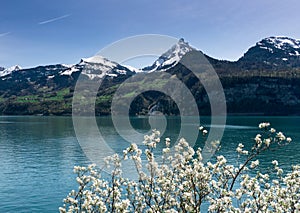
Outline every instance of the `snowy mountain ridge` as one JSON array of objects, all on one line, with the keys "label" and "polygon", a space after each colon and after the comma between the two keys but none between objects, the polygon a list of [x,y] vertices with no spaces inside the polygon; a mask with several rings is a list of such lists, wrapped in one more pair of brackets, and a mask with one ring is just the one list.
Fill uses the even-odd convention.
[{"label": "snowy mountain ridge", "polygon": [[[267,48],[265,47],[272,48],[269,46],[273,46],[275,48],[282,50],[290,50],[291,48],[295,49],[299,49],[300,51],[300,40],[290,38],[281,36],[273,37],[275,36],[266,38],[256,44],[262,48]],[[298,55],[300,55],[299,52]]]},{"label": "snowy mountain ridge", "polygon": [[[177,43],[155,60],[152,65],[141,70],[117,63],[98,55],[82,59],[76,63],[69,65],[64,64],[46,65],[22,69],[18,65],[8,69],[0,68],[0,114],[5,115],[72,115],[72,101],[78,78],[82,79],[88,93],[91,78],[94,83],[100,84],[95,105],[95,115],[111,115],[111,104],[116,90],[132,76],[144,71],[145,75],[138,75],[143,78],[139,83],[146,88],[151,88],[159,82],[152,78],[155,71],[158,79],[166,73],[178,78],[188,87],[197,102],[201,114],[210,115],[211,110],[205,89],[189,69],[179,63],[181,59],[197,68],[201,66],[201,60],[199,64],[195,57],[197,53],[202,54],[202,52],[195,49],[181,38]],[[299,40],[282,37],[270,37],[261,40],[248,49],[244,56],[237,61],[231,62],[217,59],[204,55],[215,69],[224,88],[228,112],[235,114],[245,113],[263,115],[300,115],[300,46]],[[170,97],[153,90],[138,95],[130,106],[130,115],[147,115],[157,110],[170,115],[180,114],[175,102],[173,103]],[[135,96],[137,92],[131,92],[134,87],[130,84],[124,88],[124,98],[128,100]],[[158,88],[163,88],[164,85],[158,84]],[[121,107],[125,106],[125,102],[120,104]],[[159,110],[152,106],[160,106]],[[82,104],[89,104],[84,100]]]},{"label": "snowy mountain ridge", "polygon": [[244,69],[284,69],[288,67],[300,67],[300,40],[295,39],[282,36],[272,36],[263,39],[250,48],[244,55],[243,57],[238,60],[239,65]]},{"label": "snowy mountain ridge", "polygon": [[14,65],[16,66],[13,66],[9,68],[5,69],[1,71],[0,72],[0,77],[3,77],[9,75],[13,72],[18,71],[22,69],[19,65]]},{"label": "snowy mountain ridge", "polygon": [[128,66],[124,66],[117,63],[109,60],[99,55],[97,55],[87,58],[82,58],[78,64],[76,64],[61,72],[60,75],[66,75],[70,76],[74,73],[79,72],[84,75],[88,76],[90,80],[97,79],[101,79],[105,77],[105,76],[112,77],[116,77],[119,75],[126,75],[129,71],[129,73],[133,73],[137,72],[137,69]]},{"label": "snowy mountain ridge", "polygon": [[[85,75],[90,79],[100,79],[107,76],[113,78],[130,73],[130,75],[141,72],[165,71],[177,65],[184,55],[196,49],[192,47],[182,38],[177,41],[177,43],[155,60],[153,64],[142,69],[138,69],[127,65],[122,65],[105,58],[99,55],[91,56],[93,57],[82,58],[79,63],[70,65],[62,64],[58,64],[63,68],[57,74],[53,75],[53,73],[48,76],[48,80],[54,78],[56,75],[61,76],[71,76],[75,73],[80,72]],[[262,64],[270,66],[293,66],[291,67],[300,66],[300,40],[281,36],[273,36],[262,39],[258,42],[245,53],[244,56],[237,61],[240,66],[244,69],[253,68],[258,68],[250,64]],[[16,65],[12,67],[4,69],[0,69],[0,77],[10,76],[13,72],[23,70],[20,66]],[[46,74],[49,68],[51,70],[57,68],[50,66],[43,66]]]}]

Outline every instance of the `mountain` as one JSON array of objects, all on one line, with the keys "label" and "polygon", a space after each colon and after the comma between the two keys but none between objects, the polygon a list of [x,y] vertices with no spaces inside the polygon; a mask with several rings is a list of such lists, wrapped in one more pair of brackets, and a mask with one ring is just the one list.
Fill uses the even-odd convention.
[{"label": "mountain", "polygon": [[[205,56],[214,68],[218,75],[223,86],[224,92],[226,98],[227,110],[228,114],[244,114],[267,115],[281,115],[300,114],[300,65],[299,60],[300,44],[299,40],[283,37],[269,37],[258,42],[246,52],[242,58],[237,61],[233,62],[215,59],[206,55]],[[158,71],[163,70],[178,78],[185,83],[194,96],[199,108],[200,114],[210,114],[210,105],[207,93],[197,78],[184,66],[176,61],[175,65],[164,69],[155,68]],[[172,112],[179,113],[175,103],[166,95],[152,93],[143,96],[144,99],[154,102],[152,105],[161,107],[164,113]],[[203,54],[199,50],[193,49],[187,52],[180,58],[191,63],[193,67],[199,66],[198,62],[193,60],[193,54]],[[173,51],[169,50],[160,57],[152,66],[153,68],[160,60],[165,58],[165,54]],[[146,109],[147,105],[142,106],[140,105],[140,109],[135,110],[137,113]]]},{"label": "mountain", "polygon": [[21,69],[17,66],[10,69],[6,69],[0,73],[0,114],[41,114],[46,115],[53,114],[57,115],[66,114],[71,114],[72,98],[73,93],[76,82],[80,74],[82,74],[82,79],[89,82],[89,80],[98,81],[103,80],[104,87],[111,87],[121,83],[127,78],[135,74],[138,70],[116,63],[97,55],[89,58],[82,58],[79,63],[73,65],[59,64],[34,67],[34,68]]},{"label": "mountain", "polygon": [[64,75],[69,76],[73,74],[74,73],[79,72],[84,75],[86,75],[89,79],[93,80],[94,79],[101,79],[107,76],[110,77],[116,77],[120,75],[130,75],[130,76],[136,73],[136,69],[133,69],[127,66],[123,66],[115,62],[113,62],[107,59],[102,57],[102,56],[97,55],[89,58],[82,58],[80,62],[81,63],[76,64],[61,72],[60,71],[60,75]]},{"label": "mountain", "polygon": [[8,88],[13,90],[14,87],[20,89],[14,92],[17,94],[31,94],[35,89],[37,94],[41,88],[47,88],[54,91],[61,88],[71,87],[74,86],[79,75],[81,74],[89,79],[97,81],[106,77],[113,78],[120,76],[130,76],[135,74],[135,70],[129,68],[108,60],[100,56],[94,56],[89,58],[83,58],[78,64],[72,65],[61,64],[41,66],[36,67],[32,68],[22,69],[18,66],[11,67],[0,72],[0,92],[5,94],[9,92],[7,90]]},{"label": "mountain", "polygon": [[238,64],[245,69],[283,69],[287,67],[300,67],[300,40],[298,40],[286,37],[268,37],[256,43],[256,45],[252,47],[245,53],[243,57],[238,60]]},{"label": "mountain", "polygon": [[[50,65],[24,69],[18,66],[6,69],[0,69],[0,114],[17,115],[32,115],[36,114],[47,115],[70,115],[72,111],[72,99],[76,82],[80,74],[88,85],[90,81],[101,82],[96,102],[96,115],[106,115],[110,114],[111,101],[117,89],[125,80],[134,75],[143,77],[140,82],[142,88],[155,85],[163,90],[164,85],[157,79],[147,78],[149,72],[156,72],[158,77],[166,72],[179,79],[187,86],[195,98],[201,115],[210,113],[210,105],[207,93],[198,79],[185,67],[180,63],[181,59],[190,62],[194,68],[199,68],[202,64],[194,60],[194,54],[204,54],[187,43],[184,39],[180,39],[177,43],[164,53],[150,66],[140,70],[111,61],[98,55],[87,58],[82,58],[79,63],[70,65],[62,64]],[[242,113],[272,115],[300,114],[300,44],[299,40],[283,37],[270,37],[261,40],[251,47],[238,61],[232,62],[215,59],[209,56],[204,55],[215,69],[223,86],[227,104],[228,113],[237,114]],[[131,104],[129,113],[133,115],[148,114],[152,109],[156,108],[167,114],[179,114],[179,109],[171,98],[162,93],[154,91],[148,91],[137,96]],[[128,94],[124,95],[124,99],[135,97],[135,93],[131,92],[132,87],[129,86]]]},{"label": "mountain", "polygon": [[177,64],[178,64],[181,59],[185,54],[194,50],[196,50],[194,48],[190,46],[187,42],[186,43],[182,37],[178,42],[167,51],[160,56],[152,65],[144,68],[142,70],[147,72],[151,72],[159,70],[162,71],[169,69]]},{"label": "mountain", "polygon": [[8,75],[9,75],[13,72],[18,71],[22,69],[19,65],[14,65],[16,66],[13,66],[9,68],[5,69],[5,68],[0,69],[0,77],[2,77]]}]

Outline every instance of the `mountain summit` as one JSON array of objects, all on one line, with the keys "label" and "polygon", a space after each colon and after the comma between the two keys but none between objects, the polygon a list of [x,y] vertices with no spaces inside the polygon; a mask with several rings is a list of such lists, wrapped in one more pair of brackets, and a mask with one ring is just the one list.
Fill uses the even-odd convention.
[{"label": "mountain summit", "polygon": [[286,37],[268,37],[270,38],[266,38],[256,44],[262,49],[266,49],[271,52],[277,51],[276,50],[285,52],[289,52],[289,55],[299,56],[300,55],[298,51],[300,51],[300,40],[298,40]]},{"label": "mountain summit", "polygon": [[158,71],[163,71],[170,68],[175,66],[185,54],[195,49],[191,47],[188,43],[187,41],[186,43],[182,37],[175,45],[171,47],[168,51],[164,53],[150,66],[143,68],[143,71],[149,71],[147,72]]},{"label": "mountain summit", "polygon": [[238,62],[244,66],[242,67],[255,68],[259,68],[275,67],[279,68],[284,67],[296,67],[300,66],[300,40],[298,40],[286,37],[279,36],[277,37],[271,37],[265,38],[260,41],[256,43],[256,45],[250,48]]}]

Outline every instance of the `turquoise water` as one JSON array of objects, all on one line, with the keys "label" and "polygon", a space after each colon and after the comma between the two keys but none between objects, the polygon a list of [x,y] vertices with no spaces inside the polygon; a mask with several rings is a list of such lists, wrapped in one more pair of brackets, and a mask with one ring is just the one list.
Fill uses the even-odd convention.
[{"label": "turquoise water", "polygon": [[[85,155],[75,136],[71,117],[37,117],[23,116],[17,117],[1,116],[0,122],[0,212],[57,212],[62,203],[63,198],[73,189],[77,186],[75,182],[75,176],[72,171],[74,165],[86,165],[90,163],[89,159]],[[250,148],[253,139],[258,131],[257,126],[261,121],[269,121],[277,129],[282,131],[287,135],[293,137],[293,143],[282,149],[265,153],[260,158],[262,165],[262,170],[267,169],[273,159],[278,159],[279,163],[286,169],[290,168],[291,164],[300,164],[300,117],[228,117],[226,129],[223,137],[219,154],[223,154],[230,162],[235,163],[236,159],[235,148],[240,141]],[[118,152],[128,145],[116,132],[109,117],[98,118],[99,129],[106,141],[109,141],[111,148]],[[181,119],[178,117],[171,117],[166,119],[168,125],[164,136],[169,137],[173,140],[178,137]],[[132,118],[131,122],[133,127],[140,133],[145,133],[151,128],[146,117],[140,118]],[[210,128],[209,118],[203,117],[200,122]],[[202,136],[199,136],[197,146],[203,146]],[[219,128],[217,125],[212,128]]]}]

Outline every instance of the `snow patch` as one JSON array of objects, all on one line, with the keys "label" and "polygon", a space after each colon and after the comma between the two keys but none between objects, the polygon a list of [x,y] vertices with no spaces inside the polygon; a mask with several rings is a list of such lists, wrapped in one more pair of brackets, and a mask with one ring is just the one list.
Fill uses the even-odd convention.
[{"label": "snow patch", "polygon": [[72,73],[80,71],[79,69],[74,66],[60,73],[60,75],[70,75],[68,76],[72,75]]},{"label": "snow patch", "polygon": [[115,74],[106,74],[107,76],[112,77],[117,77],[119,75]]},{"label": "snow patch", "polygon": [[272,44],[275,48],[284,50],[288,48],[300,49],[300,40],[298,40],[286,37],[270,37],[265,39],[264,39],[267,43]]},{"label": "snow patch", "polygon": [[71,64],[61,64],[63,67],[70,68],[75,65]]},{"label": "snow patch", "polygon": [[268,50],[269,52],[273,53],[274,52],[272,48],[267,47],[263,46],[260,46],[259,48]]},{"label": "snow patch", "polygon": [[144,72],[140,69],[136,68],[129,65],[121,65],[132,71],[136,73]]}]

